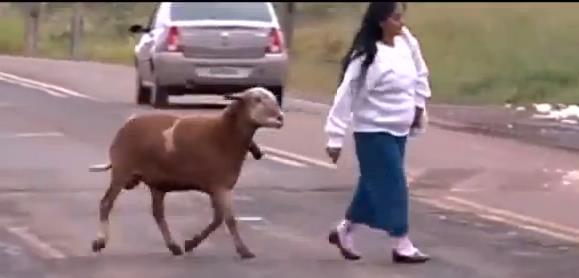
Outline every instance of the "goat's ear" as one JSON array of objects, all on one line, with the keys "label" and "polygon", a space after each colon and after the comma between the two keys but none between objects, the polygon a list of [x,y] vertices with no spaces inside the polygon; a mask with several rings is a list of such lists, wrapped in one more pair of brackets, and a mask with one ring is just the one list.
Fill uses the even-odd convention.
[{"label": "goat's ear", "polygon": [[224,95],[224,98],[228,100],[242,100],[244,97],[244,93],[246,92],[240,92],[236,93],[228,94]]}]

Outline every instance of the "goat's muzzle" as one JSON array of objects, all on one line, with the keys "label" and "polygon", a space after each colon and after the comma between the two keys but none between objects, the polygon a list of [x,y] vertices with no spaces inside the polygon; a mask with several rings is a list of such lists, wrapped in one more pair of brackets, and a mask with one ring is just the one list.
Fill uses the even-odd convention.
[{"label": "goat's muzzle", "polygon": [[271,128],[280,129],[283,127],[284,123],[284,117],[283,113],[281,113],[276,116],[271,116],[267,119],[268,120],[261,125],[264,127]]},{"label": "goat's muzzle", "polygon": [[284,114],[282,113],[280,113],[275,119],[276,124],[273,126],[278,129],[279,129],[283,127],[284,123]]}]

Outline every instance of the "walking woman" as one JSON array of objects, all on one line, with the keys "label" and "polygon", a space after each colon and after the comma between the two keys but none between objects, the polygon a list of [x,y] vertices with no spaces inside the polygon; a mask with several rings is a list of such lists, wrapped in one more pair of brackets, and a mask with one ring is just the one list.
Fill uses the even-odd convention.
[{"label": "walking woman", "polygon": [[394,2],[373,2],[369,4],[360,29],[354,39],[352,46],[343,60],[341,81],[325,126],[325,131],[329,138],[326,151],[335,164],[338,160],[347,128],[351,122],[354,131],[355,149],[359,164],[360,174],[357,189],[343,220],[329,235],[330,242],[338,247],[345,259],[354,260],[360,259],[360,255],[355,250],[352,238],[352,232],[361,225],[384,231],[397,240],[391,254],[395,263],[423,263],[431,258],[414,247],[409,237],[408,217],[409,201],[404,168],[405,149],[407,137],[410,132],[421,128],[425,104],[431,93],[427,79],[428,71],[416,40],[404,25],[402,18],[406,8],[405,4]]}]

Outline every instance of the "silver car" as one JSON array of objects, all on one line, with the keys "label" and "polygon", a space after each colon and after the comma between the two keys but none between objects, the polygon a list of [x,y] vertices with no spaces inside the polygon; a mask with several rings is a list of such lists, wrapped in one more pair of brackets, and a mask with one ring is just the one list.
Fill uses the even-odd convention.
[{"label": "silver car", "polygon": [[140,104],[151,104],[155,107],[167,106],[170,95],[201,94],[224,94],[241,90],[255,86],[262,86],[272,91],[282,106],[288,63],[288,56],[279,22],[272,4],[268,2],[161,2],[154,10],[147,26],[132,25],[129,32],[143,34],[135,47],[135,65],[137,76],[136,102]]}]

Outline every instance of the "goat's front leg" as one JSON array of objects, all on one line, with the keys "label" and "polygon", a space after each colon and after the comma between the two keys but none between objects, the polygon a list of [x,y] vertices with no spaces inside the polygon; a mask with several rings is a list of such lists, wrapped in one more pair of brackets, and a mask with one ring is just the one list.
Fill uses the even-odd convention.
[{"label": "goat's front leg", "polygon": [[152,213],[157,224],[161,232],[167,247],[172,253],[173,255],[178,256],[183,254],[183,252],[179,245],[175,243],[173,239],[169,230],[168,225],[165,218],[164,207],[164,198],[166,193],[155,189],[151,187],[150,189],[152,197]]},{"label": "goat's front leg", "polygon": [[220,204],[216,194],[211,194],[211,201],[213,209],[213,220],[200,234],[196,235],[191,239],[185,241],[184,246],[185,252],[190,252],[195,248],[203,241],[223,223],[223,208],[222,210],[223,205]]},{"label": "goat's front leg", "polygon": [[255,256],[244,243],[239,234],[237,227],[237,222],[233,213],[232,192],[230,191],[224,191],[218,194],[220,202],[223,206],[224,217],[226,225],[233,239],[234,244],[237,252],[243,259],[250,259],[255,257]]},{"label": "goat's front leg", "polygon": [[249,147],[249,151],[252,155],[255,158],[253,159],[259,160],[263,157],[263,153],[257,144],[252,140],[250,143]]}]

